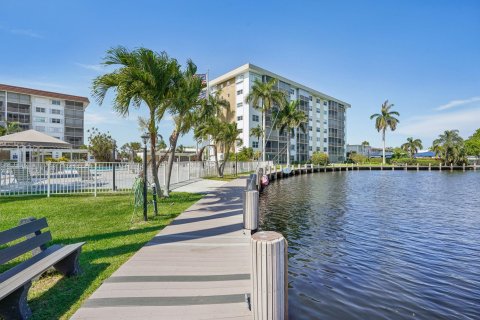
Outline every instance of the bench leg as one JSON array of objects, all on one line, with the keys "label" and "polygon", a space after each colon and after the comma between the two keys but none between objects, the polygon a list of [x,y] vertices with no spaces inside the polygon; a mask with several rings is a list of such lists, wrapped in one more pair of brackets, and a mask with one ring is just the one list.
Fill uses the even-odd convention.
[{"label": "bench leg", "polygon": [[69,276],[68,277],[80,274],[81,272],[80,266],[79,263],[79,258],[81,250],[81,248],[78,248],[77,250],[73,252],[68,256],[54,265],[54,268],[65,276]]},{"label": "bench leg", "polygon": [[31,285],[31,282],[29,282],[18,289],[0,301],[0,318],[5,320],[16,319],[26,319],[30,318],[32,314],[27,302],[28,291]]}]

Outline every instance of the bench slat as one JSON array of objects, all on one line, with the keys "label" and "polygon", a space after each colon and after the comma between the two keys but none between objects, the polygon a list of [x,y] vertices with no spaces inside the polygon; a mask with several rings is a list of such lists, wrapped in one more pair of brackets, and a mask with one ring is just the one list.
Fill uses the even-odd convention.
[{"label": "bench slat", "polygon": [[0,275],[0,300],[2,299],[17,289],[43,273],[52,266],[85,244],[85,242],[82,242],[63,246],[55,245],[50,247],[45,251],[18,265]]},{"label": "bench slat", "polygon": [[51,233],[48,231],[11,246],[4,249],[0,251],[0,264],[3,264],[9,261],[34,249],[39,247],[44,244],[52,240]]},{"label": "bench slat", "polygon": [[31,222],[0,232],[0,245],[2,245],[33,233],[42,229],[48,227],[46,218],[40,218],[42,219],[35,220]]}]

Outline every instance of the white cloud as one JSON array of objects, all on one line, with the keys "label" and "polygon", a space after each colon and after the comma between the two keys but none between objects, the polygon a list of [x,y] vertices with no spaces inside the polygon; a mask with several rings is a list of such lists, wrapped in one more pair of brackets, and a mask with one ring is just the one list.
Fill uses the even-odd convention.
[{"label": "white cloud", "polygon": [[85,116],[86,127],[100,125],[114,125],[118,126],[119,125],[126,124],[130,125],[137,120],[130,118],[124,118],[112,111],[110,111],[106,114],[96,113],[89,113],[87,108]]},{"label": "white cloud", "polygon": [[453,100],[447,103],[436,108],[436,110],[440,111],[449,109],[460,106],[469,104],[480,101],[480,96],[476,96],[478,97],[473,97],[468,99],[458,100]]},{"label": "white cloud", "polygon": [[27,29],[10,29],[9,32],[16,35],[20,35],[29,37],[34,38],[41,39],[44,37],[39,34],[31,30]]},{"label": "white cloud", "polygon": [[99,72],[103,71],[104,70],[104,66],[99,64],[88,64],[76,63],[74,64],[85,69],[94,71]]},{"label": "white cloud", "polygon": [[480,107],[478,108],[473,108],[465,110],[454,111],[440,114],[436,114],[416,117],[405,120],[398,128],[397,131],[402,134],[415,137],[426,138],[436,138],[441,133],[446,130],[456,129],[460,130],[460,133],[465,136],[477,129],[480,125],[479,118],[480,120]]}]

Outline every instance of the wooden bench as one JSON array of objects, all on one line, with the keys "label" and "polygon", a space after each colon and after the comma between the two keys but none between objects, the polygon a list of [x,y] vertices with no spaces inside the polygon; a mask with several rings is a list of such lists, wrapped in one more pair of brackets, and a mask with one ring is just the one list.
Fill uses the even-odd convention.
[{"label": "wooden bench", "polygon": [[[6,264],[10,261],[31,251],[33,256],[0,274],[0,319],[26,319],[31,316],[31,311],[27,302],[27,295],[32,281],[41,275],[51,267],[53,267],[65,276],[72,276],[80,273],[79,260],[79,255],[84,242],[67,245],[53,245],[47,248],[46,244],[53,239],[49,231],[41,233],[41,230],[48,227],[46,218],[37,219],[33,218],[29,218],[21,221],[19,226],[0,232],[0,265]],[[5,244],[26,237],[24,241],[15,243],[9,246]]]}]

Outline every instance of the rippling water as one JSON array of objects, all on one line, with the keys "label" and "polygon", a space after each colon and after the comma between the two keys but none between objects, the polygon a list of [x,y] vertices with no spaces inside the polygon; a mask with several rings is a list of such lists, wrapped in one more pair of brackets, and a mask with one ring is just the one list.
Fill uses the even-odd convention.
[{"label": "rippling water", "polygon": [[419,172],[361,171],[362,172],[320,173],[299,176],[277,181],[268,186],[261,197],[261,229],[280,231],[289,241],[289,312],[292,319],[480,319],[480,172]]}]

